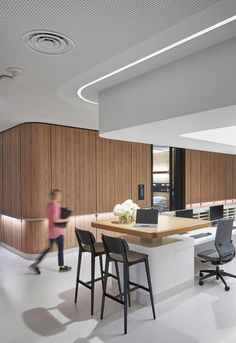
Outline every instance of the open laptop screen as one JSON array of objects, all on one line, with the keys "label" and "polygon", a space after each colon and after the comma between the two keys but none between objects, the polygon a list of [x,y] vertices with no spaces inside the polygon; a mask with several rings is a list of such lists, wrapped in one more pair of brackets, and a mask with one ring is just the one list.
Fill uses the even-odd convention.
[{"label": "open laptop screen", "polygon": [[156,209],[138,209],[137,212],[136,219],[136,223],[139,224],[157,224],[158,222],[158,210]]}]

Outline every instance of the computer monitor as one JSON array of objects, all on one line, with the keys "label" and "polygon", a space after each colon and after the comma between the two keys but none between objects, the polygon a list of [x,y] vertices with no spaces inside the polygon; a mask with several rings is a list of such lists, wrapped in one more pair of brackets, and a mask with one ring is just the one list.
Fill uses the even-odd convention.
[{"label": "computer monitor", "polygon": [[193,218],[193,209],[185,209],[183,210],[179,210],[175,212],[176,217],[191,218]]},{"label": "computer monitor", "polygon": [[158,222],[158,210],[156,209],[137,209],[136,220],[136,224],[157,224]]},{"label": "computer monitor", "polygon": [[221,219],[223,218],[223,214],[224,206],[222,205],[218,205],[214,206],[211,206],[209,209],[209,216],[211,221],[218,221],[216,220]]}]

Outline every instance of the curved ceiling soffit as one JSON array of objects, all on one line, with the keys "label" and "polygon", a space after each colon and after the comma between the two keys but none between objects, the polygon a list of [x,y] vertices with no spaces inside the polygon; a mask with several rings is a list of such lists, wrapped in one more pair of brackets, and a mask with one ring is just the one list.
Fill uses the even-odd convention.
[{"label": "curved ceiling soffit", "polygon": [[85,84],[78,89],[77,94],[80,99],[86,102],[91,104],[98,105],[98,102],[93,101],[88,98],[83,94],[85,90],[91,86],[122,72],[144,62],[173,49],[206,34],[219,28],[235,21],[236,21],[236,15],[235,15],[208,27],[197,32],[184,38],[156,51],[145,56],[113,71],[98,78],[90,82]]}]

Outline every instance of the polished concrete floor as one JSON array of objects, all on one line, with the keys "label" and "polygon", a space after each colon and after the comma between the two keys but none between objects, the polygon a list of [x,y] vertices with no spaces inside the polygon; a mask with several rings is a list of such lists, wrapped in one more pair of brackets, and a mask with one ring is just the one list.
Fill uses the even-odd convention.
[{"label": "polished concrete floor", "polygon": [[[82,286],[79,290],[78,305],[73,303],[77,254],[73,252],[65,255],[66,264],[72,265],[73,270],[67,273],[59,273],[57,269],[57,260],[55,256],[46,258],[41,267],[42,271],[41,275],[34,275],[28,268],[30,262],[0,247],[0,343],[19,343],[53,342],[74,343],[131,342],[188,343],[215,343],[219,342],[226,343],[235,343],[236,339],[236,279],[227,280],[232,290],[225,292],[221,283],[214,280],[207,282],[201,288],[196,282],[195,286],[169,299],[156,304],[157,319],[153,321],[152,317],[151,308],[134,303],[129,310],[128,321],[128,334],[123,336],[123,311],[121,305],[115,303],[110,300],[106,301],[105,315],[104,319],[100,321],[101,288],[99,283],[96,287],[95,315],[90,317],[90,298],[89,291]],[[89,270],[89,259],[87,255],[84,260],[82,271],[83,278],[88,280]],[[236,273],[236,260],[225,268],[228,271]]]}]

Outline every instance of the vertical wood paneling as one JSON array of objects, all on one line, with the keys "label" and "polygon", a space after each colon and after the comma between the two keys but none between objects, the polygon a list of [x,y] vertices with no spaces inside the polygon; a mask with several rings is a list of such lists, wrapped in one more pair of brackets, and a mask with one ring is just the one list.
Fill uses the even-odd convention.
[{"label": "vertical wood paneling", "polygon": [[236,157],[234,154],[232,157],[232,175],[233,179],[232,188],[232,195],[233,199],[236,199]]},{"label": "vertical wood paneling", "polygon": [[[75,220],[76,222],[76,228],[84,230],[88,230],[92,232],[96,240],[96,229],[91,227],[91,222],[96,220],[96,218],[95,214],[90,214],[88,215],[84,215],[76,216]],[[77,245],[77,241],[76,241],[76,245]],[[76,237],[75,239],[76,240]]]},{"label": "vertical wood paneling", "polygon": [[22,195],[22,214],[23,218],[43,218],[46,214],[46,205],[48,201],[49,194],[51,187],[51,171],[49,167],[50,157],[50,125],[44,124],[25,124],[21,126],[21,173]]},{"label": "vertical wood paneling", "polygon": [[[146,207],[151,205],[151,154],[150,145],[117,141],[100,138],[98,132],[46,124],[23,124],[0,134],[0,163],[2,150],[2,156],[3,176],[0,170],[0,189],[2,196],[3,210],[10,215],[25,218],[43,218],[47,215],[45,210],[51,188],[59,188],[63,191],[62,204],[71,208],[75,216],[71,218],[70,222],[65,232],[65,248],[72,247],[76,245],[74,230],[75,225],[91,230],[91,220],[95,220],[95,213],[100,213],[101,218],[110,218],[112,210],[115,204],[130,198],[138,202],[138,184],[145,184],[145,200],[139,202],[140,206]],[[47,246],[48,228],[47,221],[22,221],[4,217],[8,219],[1,220],[1,237],[5,243],[25,252],[30,253],[38,253]],[[100,240],[101,232],[94,231],[95,236]]]},{"label": "vertical wood paneling", "polygon": [[200,151],[195,150],[191,150],[190,161],[190,178],[191,176],[190,185],[191,192],[190,197],[190,202],[192,203],[196,203],[200,202],[200,163],[201,165]]},{"label": "vertical wood paneling", "polygon": [[12,162],[11,153],[12,155],[11,146],[11,132],[12,131],[8,130],[4,132],[3,133],[3,212],[10,214],[14,214],[12,212],[12,205],[11,201],[12,195],[12,176],[11,172],[12,168]]},{"label": "vertical wood paneling", "polygon": [[97,133],[93,131],[86,130],[76,129],[75,136],[75,189],[76,205],[75,214],[83,214],[96,213],[96,200],[97,195],[96,182],[96,139]]},{"label": "vertical wood paneling", "polygon": [[76,218],[75,216],[71,216],[67,225],[65,229],[64,236],[64,247],[67,248],[71,248],[76,246],[75,238],[75,234],[74,232],[76,224]]},{"label": "vertical wood paneling", "polygon": [[52,185],[52,189],[56,188],[62,190],[62,206],[65,206],[69,208],[75,213],[75,193],[76,189],[75,184],[75,133],[76,129],[61,126],[51,125],[51,165]]},{"label": "vertical wood paneling", "polygon": [[235,156],[229,155],[225,155],[225,199],[232,199],[233,197],[233,157]]},{"label": "vertical wood paneling", "polygon": [[3,143],[2,141],[3,149],[3,171],[2,169],[3,176],[2,178],[3,182],[3,210],[4,212],[13,216],[21,217],[21,184],[20,180],[21,172],[21,167],[20,160],[21,162],[20,149],[20,128],[19,126],[3,132]]},{"label": "vertical wood paneling", "polygon": [[2,146],[3,138],[2,140],[3,136],[3,133],[0,133],[0,212],[4,211],[3,210],[3,151]]},{"label": "vertical wood paneling", "polygon": [[200,190],[201,198],[200,196],[201,202],[213,201],[211,200],[214,199],[215,191],[214,186],[216,186],[215,180],[214,180],[216,173],[216,155],[209,152],[202,151],[201,154],[200,176]]},{"label": "vertical wood paneling", "polygon": [[121,203],[126,200],[131,198],[131,173],[132,159],[131,161],[132,146],[130,142],[114,141],[115,157],[115,175],[114,179],[115,189],[115,200],[114,204]]},{"label": "vertical wood paneling", "polygon": [[214,194],[213,198],[217,200],[222,200],[226,199],[226,158],[224,154],[217,153],[217,154],[212,153],[212,155],[215,155],[216,161],[216,168],[212,170],[212,177]]},{"label": "vertical wood paneling", "polygon": [[115,204],[115,154],[114,155],[115,150],[114,147],[115,145],[113,140],[105,139],[101,138],[97,135],[97,212],[111,212]]},{"label": "vertical wood paneling", "polygon": [[224,200],[236,198],[236,156],[227,154],[190,150],[185,150],[185,170],[186,204]]},{"label": "vertical wood paneling", "polygon": [[[149,207],[151,204],[151,154],[150,145],[143,144],[139,143],[132,143],[132,197],[133,201],[137,203],[141,207]],[[144,184],[145,196],[144,200],[138,200],[138,184]]]},{"label": "vertical wood paneling", "polygon": [[189,204],[190,202],[190,197],[191,191],[190,187],[191,179],[190,167],[191,155],[191,150],[187,149],[185,151],[185,204]]},{"label": "vertical wood paneling", "polygon": [[12,214],[18,217],[21,217],[22,213],[21,203],[21,130],[19,126],[10,130],[11,132],[11,162],[12,168],[11,172],[12,182],[12,197],[11,202],[12,200]]},{"label": "vertical wood paneling", "polygon": [[32,254],[36,254],[43,251],[48,245],[48,224],[47,220],[42,220],[44,221],[23,221],[22,224],[22,251],[26,253]]}]

